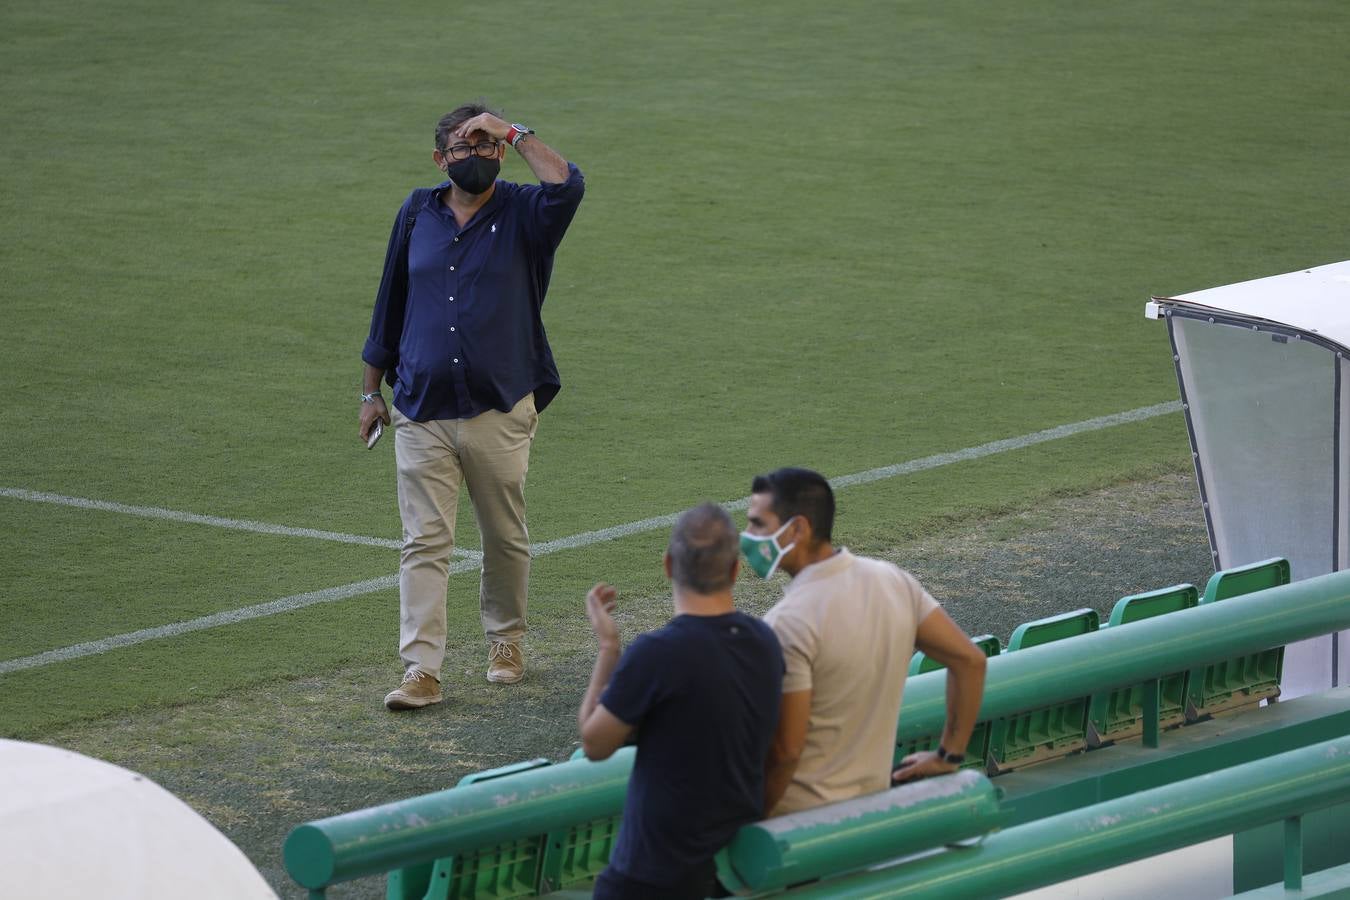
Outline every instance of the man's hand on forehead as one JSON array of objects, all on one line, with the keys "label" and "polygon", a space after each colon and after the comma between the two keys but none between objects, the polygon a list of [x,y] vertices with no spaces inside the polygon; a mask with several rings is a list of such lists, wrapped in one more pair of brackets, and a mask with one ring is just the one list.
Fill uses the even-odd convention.
[{"label": "man's hand on forehead", "polygon": [[482,113],[462,123],[454,132],[454,136],[476,143],[482,140],[501,140],[505,139],[510,130],[510,125],[491,113]]}]

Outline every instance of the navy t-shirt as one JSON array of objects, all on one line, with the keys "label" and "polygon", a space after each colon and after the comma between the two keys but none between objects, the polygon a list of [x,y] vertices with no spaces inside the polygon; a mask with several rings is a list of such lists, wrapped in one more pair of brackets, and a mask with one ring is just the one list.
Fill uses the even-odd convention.
[{"label": "navy t-shirt", "polygon": [[623,655],[600,701],[613,715],[636,728],[637,754],[628,786],[622,824],[609,865],[618,872],[653,885],[672,884],[693,867],[706,863],[745,824],[763,818],[764,766],[778,719],[784,663],[778,639],[764,622],[739,612],[715,616],[678,615],[662,628],[638,637]]}]

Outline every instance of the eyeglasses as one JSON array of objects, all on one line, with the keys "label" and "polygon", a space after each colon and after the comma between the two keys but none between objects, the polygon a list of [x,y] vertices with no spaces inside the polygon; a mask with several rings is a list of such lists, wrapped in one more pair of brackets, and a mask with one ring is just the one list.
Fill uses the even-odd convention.
[{"label": "eyeglasses", "polygon": [[456,161],[468,159],[472,153],[483,158],[491,158],[497,155],[499,144],[494,141],[486,141],[474,145],[464,144],[454,145],[444,150],[443,154]]}]

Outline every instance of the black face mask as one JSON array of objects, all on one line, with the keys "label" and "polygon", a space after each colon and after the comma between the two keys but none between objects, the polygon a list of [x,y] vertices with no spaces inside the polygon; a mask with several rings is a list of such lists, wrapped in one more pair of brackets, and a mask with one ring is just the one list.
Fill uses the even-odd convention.
[{"label": "black face mask", "polygon": [[487,159],[473,155],[466,159],[450,163],[446,170],[447,174],[457,187],[470,194],[476,195],[484,192],[493,185],[500,170],[500,161],[496,159]]}]

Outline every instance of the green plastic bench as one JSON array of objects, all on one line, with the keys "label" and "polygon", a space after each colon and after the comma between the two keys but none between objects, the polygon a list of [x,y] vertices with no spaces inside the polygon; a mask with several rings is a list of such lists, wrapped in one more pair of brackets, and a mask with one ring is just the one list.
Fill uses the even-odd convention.
[{"label": "green plastic bench", "polygon": [[[991,775],[1087,749],[1087,716],[1090,697],[1084,696],[996,720],[992,723],[986,766]],[[1010,653],[1096,631],[1100,625],[1096,610],[1085,608],[1019,625],[1011,635],[1006,652]]]},{"label": "green plastic bench", "polygon": [[[965,752],[966,761],[961,768],[984,770],[987,755],[990,723],[984,721],[976,723]],[[941,735],[929,735],[914,740],[898,741],[893,759],[893,765],[911,753],[936,749]],[[942,669],[942,664],[919,651],[912,656],[908,672],[912,676]],[[987,634],[971,638],[973,642],[982,649],[986,657],[998,656],[1002,647],[996,635]]]},{"label": "green plastic bench", "polygon": [[[527,838],[507,842],[458,856],[448,856],[430,863],[395,870],[389,873],[386,884],[386,900],[447,900],[479,896],[501,898],[534,896],[540,855],[536,841]],[[492,780],[550,765],[548,759],[538,758],[463,776],[456,786],[460,787]]]},{"label": "green plastic bench", "polygon": [[[1093,696],[1089,710],[1088,743],[1090,747],[1097,747],[1110,742],[1134,737],[1144,733],[1144,685],[1133,685]],[[1113,627],[1196,606],[1199,601],[1199,591],[1191,584],[1180,584],[1169,587],[1120,599],[1113,608],[1107,627]],[[1188,674],[1184,671],[1160,678],[1159,728],[1173,726],[1185,722]]]},{"label": "green plastic bench", "polygon": [[[1193,721],[1201,717],[1226,712],[1279,696],[1284,654],[1284,647],[1276,647],[1258,653],[1237,657],[1192,670],[1189,675],[1187,718]],[[1282,558],[1271,558],[1266,560],[1218,572],[1207,583],[1199,604],[1204,605],[1290,583],[1291,573],[1288,561]]]}]

